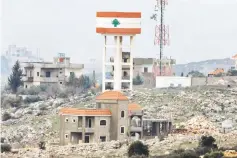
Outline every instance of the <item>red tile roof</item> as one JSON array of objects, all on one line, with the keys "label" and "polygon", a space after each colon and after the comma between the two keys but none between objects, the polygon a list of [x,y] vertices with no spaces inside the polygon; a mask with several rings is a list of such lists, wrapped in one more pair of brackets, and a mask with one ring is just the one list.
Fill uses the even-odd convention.
[{"label": "red tile roof", "polygon": [[214,75],[221,74],[219,73],[224,73],[224,69],[222,68],[218,68],[214,71],[209,73],[209,74]]},{"label": "red tile roof", "polygon": [[69,108],[64,108],[60,109],[60,110],[59,114],[74,115],[92,116],[111,116],[112,114],[110,110],[108,109],[85,109]]},{"label": "red tile roof", "polygon": [[135,110],[142,110],[142,107],[139,105],[135,103],[130,103],[128,106],[128,110],[132,111]]},{"label": "red tile roof", "polygon": [[103,93],[102,94],[96,97],[96,100],[128,100],[128,98],[120,92],[118,91],[107,91]]}]

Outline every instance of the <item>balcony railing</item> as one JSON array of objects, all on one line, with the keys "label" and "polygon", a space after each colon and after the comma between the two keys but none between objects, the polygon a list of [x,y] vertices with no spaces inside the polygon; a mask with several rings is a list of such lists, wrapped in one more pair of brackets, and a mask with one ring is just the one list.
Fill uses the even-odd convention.
[{"label": "balcony railing", "polygon": [[141,126],[140,127],[136,126],[131,126],[130,129],[131,132],[141,132],[143,130]]}]

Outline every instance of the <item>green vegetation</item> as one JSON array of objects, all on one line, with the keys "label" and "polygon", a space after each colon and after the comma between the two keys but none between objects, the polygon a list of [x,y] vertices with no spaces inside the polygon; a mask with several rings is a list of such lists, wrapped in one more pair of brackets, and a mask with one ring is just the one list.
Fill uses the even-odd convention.
[{"label": "green vegetation", "polygon": [[128,151],[128,155],[129,157],[136,156],[143,156],[141,155],[148,157],[149,155],[149,150],[147,145],[145,145],[140,141],[136,141],[134,142],[129,146]]},{"label": "green vegetation", "polygon": [[139,85],[143,84],[143,80],[141,76],[138,74],[137,75],[134,79],[133,77],[133,85]]},{"label": "green vegetation", "polygon": [[193,71],[189,72],[187,76],[198,77],[204,77],[206,76],[202,73],[198,71]]},{"label": "green vegetation", "polygon": [[11,150],[11,145],[3,143],[1,143],[1,153],[6,152],[10,152]]},{"label": "green vegetation", "polygon": [[8,83],[13,93],[16,93],[18,88],[18,86],[19,88],[21,84],[22,86],[22,70],[20,69],[20,65],[19,61],[16,61],[16,62],[12,69],[12,73],[9,77],[8,79]]},{"label": "green vegetation", "polygon": [[204,158],[221,158],[225,155],[221,152],[219,151],[213,151],[215,152],[208,153],[204,155]]}]

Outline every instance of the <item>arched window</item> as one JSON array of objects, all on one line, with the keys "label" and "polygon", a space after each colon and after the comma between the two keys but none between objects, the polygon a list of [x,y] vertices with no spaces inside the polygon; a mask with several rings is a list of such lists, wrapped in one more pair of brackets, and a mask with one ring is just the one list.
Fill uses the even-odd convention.
[{"label": "arched window", "polygon": [[101,120],[100,123],[100,125],[105,126],[106,124],[106,120]]},{"label": "arched window", "polygon": [[121,111],[121,117],[123,118],[125,115],[124,111]]}]

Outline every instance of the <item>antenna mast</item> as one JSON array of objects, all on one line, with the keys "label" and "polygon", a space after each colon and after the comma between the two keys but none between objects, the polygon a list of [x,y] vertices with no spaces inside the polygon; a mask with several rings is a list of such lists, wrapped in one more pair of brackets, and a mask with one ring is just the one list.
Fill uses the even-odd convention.
[{"label": "antenna mast", "polygon": [[[159,68],[160,76],[162,76],[162,63],[163,51],[164,46],[169,45],[169,26],[165,26],[164,23],[164,14],[165,6],[168,5],[168,0],[156,0],[155,9],[154,8],[154,13],[150,18],[156,21],[157,25],[156,23],[155,30],[155,34],[154,45],[158,45],[160,46],[159,59],[160,57]],[[160,23],[159,25],[159,20],[158,22],[157,17],[160,13]]]}]

